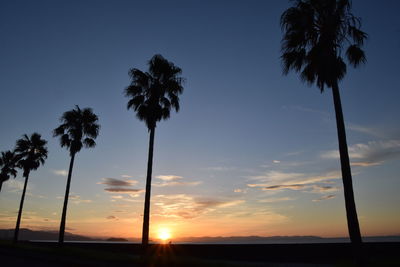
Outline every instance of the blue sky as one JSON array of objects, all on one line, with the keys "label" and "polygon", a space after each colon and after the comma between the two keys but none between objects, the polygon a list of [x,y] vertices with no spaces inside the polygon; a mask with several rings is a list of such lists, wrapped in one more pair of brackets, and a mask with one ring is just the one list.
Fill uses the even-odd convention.
[{"label": "blue sky", "polygon": [[[69,208],[69,229],[78,233],[90,234],[140,236],[143,194],[121,194],[107,192],[104,177],[128,181],[129,188],[143,189],[148,147],[148,134],[144,123],[137,120],[132,112],[127,110],[123,90],[129,83],[128,70],[133,67],[145,70],[147,61],[158,52],[181,68],[186,81],[181,101],[181,111],[156,127],[152,219],[153,231],[162,226],[169,227],[176,236],[206,235],[201,229],[214,228],[207,235],[282,235],[309,234],[330,236],[347,235],[338,159],[335,153],[337,142],[332,96],[329,90],[321,94],[317,88],[302,84],[295,72],[283,77],[280,60],[280,15],[291,4],[284,1],[87,1],[1,1],[0,6],[0,89],[1,151],[13,148],[16,139],[25,133],[40,132],[48,141],[49,157],[44,166],[32,174],[22,226],[41,229],[57,229],[66,176],[58,175],[69,166],[68,154],[51,135],[62,113],[76,106],[92,108],[99,116],[102,128],[95,149],[81,151],[77,157],[72,180],[73,199]],[[349,67],[347,76],[340,84],[350,152],[352,158],[356,202],[363,234],[398,234],[400,222],[398,203],[400,144],[398,62],[400,58],[400,23],[396,13],[400,6],[397,0],[365,1],[353,1],[353,13],[362,18],[363,28],[370,36],[365,46],[368,63],[355,71]],[[0,194],[0,227],[13,227],[20,194],[19,188],[22,179],[19,175],[16,180],[9,182]],[[262,190],[265,186],[289,184],[304,182],[305,187]],[[103,232],[92,232],[96,225],[103,225]],[[232,231],[226,230],[225,224],[235,226]]]}]

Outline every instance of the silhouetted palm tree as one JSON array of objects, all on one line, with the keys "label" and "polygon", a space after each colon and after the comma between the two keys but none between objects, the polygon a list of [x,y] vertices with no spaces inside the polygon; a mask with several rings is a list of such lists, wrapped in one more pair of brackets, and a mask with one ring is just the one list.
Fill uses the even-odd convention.
[{"label": "silhouetted palm tree", "polygon": [[152,170],[153,152],[155,130],[157,122],[170,117],[170,111],[173,107],[178,113],[179,109],[179,96],[183,91],[183,78],[180,77],[181,69],[165,59],[160,55],[154,55],[148,63],[149,67],[148,72],[143,72],[134,68],[129,71],[131,79],[131,83],[125,90],[125,95],[130,98],[127,105],[127,109],[133,109],[140,120],[145,121],[147,127],[150,133],[146,186],[143,223],[142,240],[142,245],[147,247],[149,239],[149,226],[150,204]]},{"label": "silhouetted palm tree", "polygon": [[345,77],[346,69],[346,63],[342,57],[343,53],[354,68],[367,61],[364,52],[361,48],[368,35],[360,30],[362,21],[351,13],[351,2],[347,0],[296,0],[293,7],[286,10],[281,17],[281,25],[284,32],[282,43],[282,56],[284,75],[291,70],[299,72],[302,80],[310,84],[316,83],[320,90],[324,92],[324,85],[332,89],[336,118],[341,167],[343,182],[348,228],[351,242],[358,244],[362,242],[354,198],[350,165],[346,137],[345,128],[341,104],[338,82]]},{"label": "silhouetted palm tree", "polygon": [[14,152],[10,151],[5,151],[7,152],[1,152],[0,163],[0,192],[2,187],[3,182],[8,181],[11,175],[15,178],[17,174],[16,168],[17,158]]},{"label": "silhouetted palm tree", "polygon": [[17,153],[17,160],[18,158],[17,166],[23,170],[23,176],[25,179],[17,220],[14,235],[14,242],[18,242],[18,237],[21,218],[25,195],[29,176],[30,172],[39,168],[39,166],[44,164],[47,157],[48,152],[46,147],[47,141],[43,139],[41,139],[41,135],[37,133],[33,133],[30,137],[25,134],[21,139],[17,140],[16,144],[15,153]]},{"label": "silhouetted palm tree", "polygon": [[64,236],[66,220],[66,216],[72,172],[75,156],[81,149],[84,146],[88,148],[94,147],[96,144],[94,140],[99,134],[100,125],[97,123],[98,119],[97,115],[94,114],[91,108],[84,108],[82,111],[77,105],[75,109],[65,112],[60,119],[61,125],[53,130],[53,137],[60,136],[60,143],[61,147],[65,147],[69,150],[71,159],[70,162],[63,208],[59,233],[59,243],[62,244],[64,240]]}]

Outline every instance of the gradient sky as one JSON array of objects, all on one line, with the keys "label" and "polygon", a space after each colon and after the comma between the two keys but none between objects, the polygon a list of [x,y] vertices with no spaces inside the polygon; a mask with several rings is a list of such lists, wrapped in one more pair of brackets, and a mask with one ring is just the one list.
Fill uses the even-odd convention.
[{"label": "gradient sky", "polygon": [[[186,81],[181,101],[181,111],[156,127],[150,235],[155,239],[160,228],[168,228],[174,238],[185,236],[294,235],[347,236],[343,194],[337,148],[337,139],[332,96],[329,90],[321,94],[317,88],[302,84],[295,72],[283,77],[280,59],[280,15],[290,4],[286,1],[50,1],[4,1],[0,1],[0,108],[0,151],[12,149],[16,140],[26,133],[39,132],[48,142],[49,156],[44,166],[31,173],[21,226],[33,229],[58,230],[70,156],[51,135],[62,113],[76,106],[92,108],[100,119],[101,129],[96,148],[82,150],[75,159],[67,221],[67,231],[78,234],[101,236],[139,237],[141,233],[148,140],[147,128],[126,106],[123,90],[129,83],[128,70],[133,67],[146,70],[148,60],[158,52],[181,68]],[[362,235],[379,235],[400,234],[399,194],[400,132],[399,78],[400,42],[399,0],[354,0],[353,13],[363,18],[363,29],[370,37],[365,47],[368,63],[356,70],[349,68],[347,76],[340,84],[354,181],[355,195]],[[14,228],[23,179],[19,173],[17,178],[5,183],[0,194],[0,228]]]}]

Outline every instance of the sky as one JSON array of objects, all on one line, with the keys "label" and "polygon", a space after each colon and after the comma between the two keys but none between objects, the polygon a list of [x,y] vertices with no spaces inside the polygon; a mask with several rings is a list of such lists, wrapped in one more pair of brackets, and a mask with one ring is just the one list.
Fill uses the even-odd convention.
[{"label": "sky", "polygon": [[[52,135],[52,130],[58,126],[62,113],[77,106],[91,107],[98,116],[101,127],[96,148],[83,150],[75,157],[66,228],[71,233],[103,237],[141,237],[141,232],[149,134],[145,124],[136,118],[134,112],[126,108],[127,100],[122,91],[130,84],[129,68],[147,69],[147,62],[154,54],[160,54],[181,68],[185,81],[180,113],[172,113],[169,120],[160,122],[156,127],[152,189],[150,238],[156,239],[161,229],[170,233],[172,239],[191,236],[236,236],[315,235],[329,237],[348,236],[344,205],[332,95],[329,89],[322,93],[316,87],[303,84],[295,72],[283,77],[280,59],[280,43],[282,34],[279,23],[280,16],[290,5],[289,1],[276,0],[272,1],[182,1],[18,1],[2,0],[0,4],[0,125],[0,151],[13,149],[16,140],[24,134],[39,133],[48,141],[48,158],[43,166],[31,173],[20,227],[38,230],[58,230],[69,162],[69,154]],[[353,0],[353,13],[362,18],[362,29],[370,35],[365,47],[368,63],[357,69],[348,68],[347,75],[340,85],[353,177],[354,191],[362,235],[400,235],[399,190],[400,143],[398,62],[400,58],[400,22],[398,18],[399,0]],[[0,228],[14,228],[23,182],[20,172],[17,177],[5,183],[0,194]]]}]

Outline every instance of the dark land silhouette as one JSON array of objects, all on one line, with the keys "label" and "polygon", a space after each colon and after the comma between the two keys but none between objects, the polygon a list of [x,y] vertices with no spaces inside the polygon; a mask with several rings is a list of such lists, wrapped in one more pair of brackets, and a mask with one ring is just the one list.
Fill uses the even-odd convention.
[{"label": "dark land silhouette", "polygon": [[[172,239],[172,244],[253,244],[287,244],[294,243],[298,244],[317,243],[349,243],[350,239],[347,237],[331,237],[309,236],[230,236],[226,237],[216,236],[203,236],[201,237],[184,237]],[[140,243],[142,238],[126,237],[99,237],[74,234],[67,231],[65,231],[65,241],[75,241],[108,242],[121,242]],[[59,235],[58,230],[48,231],[31,230],[26,228],[20,228],[20,240],[25,241],[57,241]],[[399,235],[381,236],[366,236],[362,238],[366,242],[400,242],[400,233]],[[0,240],[11,240],[14,233],[14,229],[0,229]],[[150,240],[150,243],[159,243],[159,240]]]},{"label": "dark land silhouette", "polygon": [[[141,257],[144,248],[140,243],[132,244],[101,242],[103,243],[73,242],[66,243],[60,248],[57,242],[50,243],[46,242],[20,242],[17,246],[0,240],[0,256],[5,266],[24,266],[28,264],[32,266],[156,266],[294,266],[314,266],[313,264],[320,266],[355,266],[351,243],[299,244],[174,244],[148,244],[146,252],[146,258]],[[363,254],[363,266],[397,266],[400,262],[398,254],[400,242],[392,242],[380,243],[360,243]]]}]

